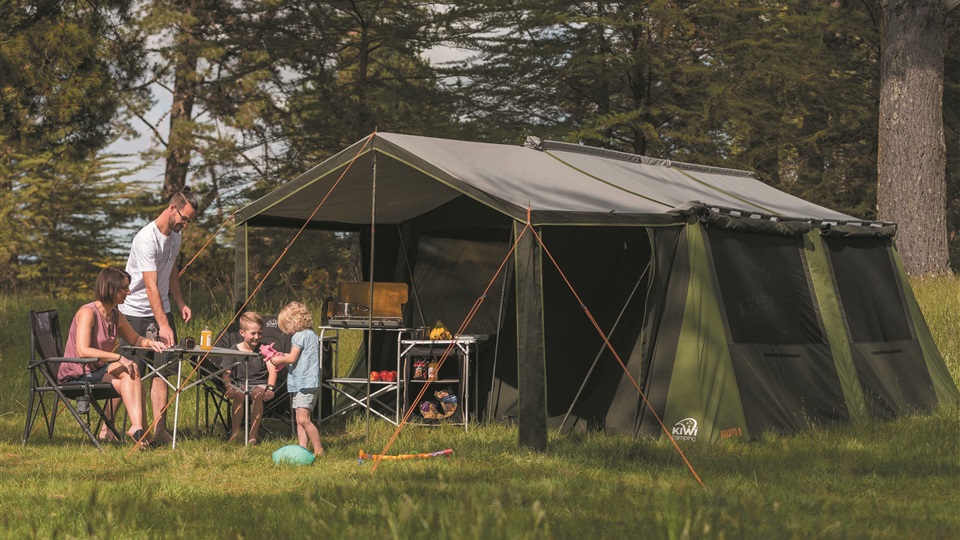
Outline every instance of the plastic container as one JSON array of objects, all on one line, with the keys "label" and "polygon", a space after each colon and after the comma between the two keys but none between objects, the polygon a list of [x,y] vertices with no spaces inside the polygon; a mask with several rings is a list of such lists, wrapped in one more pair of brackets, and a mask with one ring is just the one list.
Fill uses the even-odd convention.
[{"label": "plastic container", "polygon": [[144,337],[149,340],[156,340],[157,328],[155,324],[151,322],[146,329]]},{"label": "plastic container", "polygon": [[428,364],[427,375],[427,380],[433,381],[437,379],[438,373],[437,374],[438,363],[436,359],[434,359]]},{"label": "plastic container", "polygon": [[212,347],[212,332],[209,327],[210,326],[205,326],[203,330],[200,335],[200,341],[199,345],[200,349],[205,350],[210,350]]}]

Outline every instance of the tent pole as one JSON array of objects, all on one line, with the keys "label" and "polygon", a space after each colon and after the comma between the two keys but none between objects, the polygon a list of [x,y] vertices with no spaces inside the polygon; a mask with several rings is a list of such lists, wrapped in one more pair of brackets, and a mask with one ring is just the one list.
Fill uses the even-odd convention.
[{"label": "tent pole", "polygon": [[494,394],[496,387],[496,369],[499,350],[499,345],[503,321],[503,311],[505,300],[505,293],[507,281],[508,281],[506,272],[503,277],[501,291],[501,296],[498,310],[497,329],[496,327],[497,335],[494,347],[494,355],[491,374],[491,383],[487,406],[485,413],[485,420],[489,420],[492,414],[494,399]]},{"label": "tent pole", "polygon": [[[583,380],[577,393],[572,401],[564,418],[559,427],[559,431],[562,432],[567,420],[572,413],[573,409],[581,395],[601,356],[606,348],[606,344],[602,343],[594,361]],[[607,334],[607,339],[611,338],[631,301],[638,289],[641,282],[652,264],[652,259],[646,266],[622,308],[610,330]]]},{"label": "tent pole", "polygon": [[403,238],[403,233],[399,224],[398,223],[397,227],[400,244],[404,262],[409,276],[416,306],[423,326],[427,326],[426,320],[423,313],[412,269],[410,265],[407,252]]},{"label": "tent pole", "polygon": [[373,335],[372,328],[374,285],[375,228],[376,224],[376,196],[377,174],[377,153],[373,150],[372,155],[371,225],[370,240],[369,283],[369,299],[367,338],[367,348],[366,353],[367,361],[366,376],[367,374],[366,393],[365,444],[369,444],[371,395],[371,387],[370,374],[372,366],[372,339]]},{"label": "tent pole", "polygon": [[[518,367],[518,445],[540,452],[547,450],[546,354],[544,341],[543,300],[542,247],[533,234],[521,234],[518,223],[514,223],[515,235],[518,236],[515,259],[516,270],[518,321],[517,325]],[[531,226],[528,219],[527,227]]]}]

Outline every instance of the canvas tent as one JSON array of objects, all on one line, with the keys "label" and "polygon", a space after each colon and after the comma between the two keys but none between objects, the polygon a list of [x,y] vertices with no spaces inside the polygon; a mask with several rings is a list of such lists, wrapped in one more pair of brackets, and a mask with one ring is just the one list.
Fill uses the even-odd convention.
[{"label": "canvas tent", "polygon": [[[524,146],[496,145],[379,132],[346,149],[237,212],[237,296],[248,295],[247,238],[258,227],[298,227],[359,232],[365,259],[364,280],[408,282],[413,292],[404,312],[407,325],[422,326],[439,319],[456,328],[485,289],[489,291],[465,333],[490,335],[480,352],[475,376],[480,417],[518,421],[521,444],[543,449],[548,426],[589,426],[622,433],[658,435],[664,427],[680,440],[713,441],[728,437],[752,439],[769,430],[793,432],[807,423],[849,422],[958,405],[960,398],[922,317],[894,247],[894,224],[865,222],[778,191],[746,172],[673,162],[530,137]],[[388,366],[397,346],[379,331],[369,355],[375,369]],[[645,404],[632,380],[639,385],[656,414]],[[609,338],[609,348],[587,314]]]}]

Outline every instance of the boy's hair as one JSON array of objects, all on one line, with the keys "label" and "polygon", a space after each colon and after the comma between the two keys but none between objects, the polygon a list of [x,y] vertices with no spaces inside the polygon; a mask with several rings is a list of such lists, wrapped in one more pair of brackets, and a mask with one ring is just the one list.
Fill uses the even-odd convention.
[{"label": "boy's hair", "polygon": [[311,327],[312,325],[312,318],[310,312],[303,303],[294,301],[282,308],[277,316],[277,320],[280,330],[287,334],[292,334]]},{"label": "boy's hair", "polygon": [[255,312],[251,311],[247,311],[242,314],[239,320],[239,325],[240,329],[245,331],[249,330],[249,325],[258,325],[262,330],[263,324],[262,317]]},{"label": "boy's hair", "polygon": [[118,293],[129,286],[131,279],[130,275],[125,271],[119,268],[113,267],[105,267],[99,274],[95,283],[94,294],[95,299],[104,302],[112,303],[116,300]]}]

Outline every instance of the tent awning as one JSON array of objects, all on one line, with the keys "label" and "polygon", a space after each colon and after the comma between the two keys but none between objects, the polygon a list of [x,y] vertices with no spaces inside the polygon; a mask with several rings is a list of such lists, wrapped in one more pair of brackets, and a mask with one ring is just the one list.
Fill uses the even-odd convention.
[{"label": "tent awning", "polygon": [[[312,215],[314,227],[354,229],[372,222],[372,196],[376,196],[376,223],[402,223],[464,195],[518,221],[526,221],[528,207],[534,224],[657,224],[678,222],[678,216],[669,210],[693,200],[713,206],[792,217],[845,221],[857,219],[785,193],[763,183],[748,172],[684,164],[566,143],[542,142],[533,138],[524,146],[501,145],[378,132],[370,138],[358,142],[239,211],[236,221],[253,225],[301,223]],[[374,187],[373,161],[376,155],[376,191]]]}]

